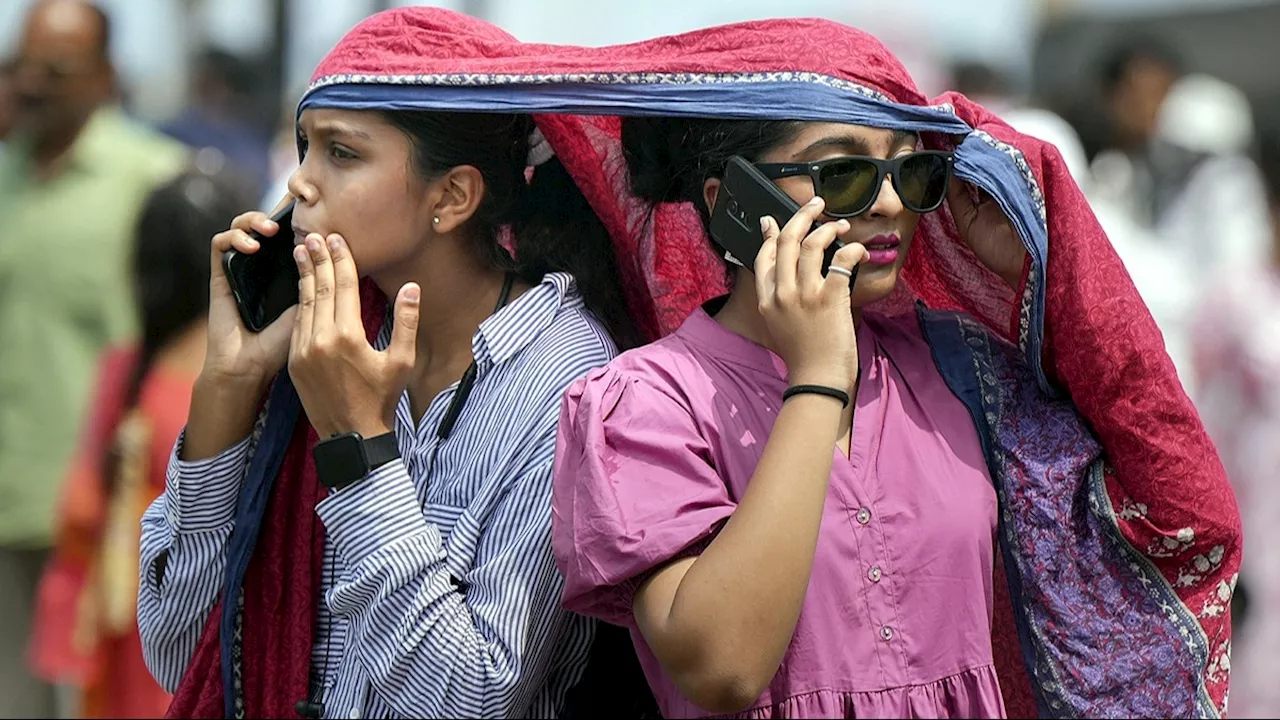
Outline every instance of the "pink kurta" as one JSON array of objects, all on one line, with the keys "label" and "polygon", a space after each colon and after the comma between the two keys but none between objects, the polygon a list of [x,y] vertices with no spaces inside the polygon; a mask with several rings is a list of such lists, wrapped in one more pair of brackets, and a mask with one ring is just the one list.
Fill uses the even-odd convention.
[{"label": "pink kurta", "polygon": [[[793,640],[771,685],[742,717],[997,717],[1005,714],[991,652],[993,537],[997,514],[996,498],[972,419],[937,371],[914,314],[891,318],[867,314],[857,333],[862,380],[857,395],[849,458],[837,450],[809,588]],[[636,629],[632,613],[633,591],[648,574],[678,556],[693,554],[710,542],[743,495],[775,421],[787,383],[783,362],[767,349],[728,331],[699,309],[674,335],[624,355],[575,384],[566,396],[556,460],[553,543],[558,564],[566,578],[565,606],[630,628],[647,677],[665,717],[701,717],[709,714],[682,697]]]}]

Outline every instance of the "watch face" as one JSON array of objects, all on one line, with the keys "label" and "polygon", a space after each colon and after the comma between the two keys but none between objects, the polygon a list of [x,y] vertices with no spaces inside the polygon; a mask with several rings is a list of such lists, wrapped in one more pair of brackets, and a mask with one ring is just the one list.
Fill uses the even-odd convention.
[{"label": "watch face", "polygon": [[368,473],[368,464],[361,437],[356,434],[347,434],[328,439],[316,445],[314,449],[314,457],[319,478],[323,484],[329,487],[342,487],[363,478]]}]

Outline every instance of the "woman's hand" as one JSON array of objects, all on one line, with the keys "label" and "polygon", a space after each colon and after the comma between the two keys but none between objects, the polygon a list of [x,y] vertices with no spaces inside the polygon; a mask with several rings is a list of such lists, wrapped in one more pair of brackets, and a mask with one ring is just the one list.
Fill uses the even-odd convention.
[{"label": "woman's hand", "polygon": [[215,236],[211,243],[211,272],[206,354],[203,370],[193,385],[187,425],[182,446],[182,458],[189,461],[213,457],[247,435],[251,430],[263,394],[269,382],[282,369],[288,356],[290,333],[297,307],[291,308],[259,333],[251,332],[244,326],[223,269],[223,254],[232,249],[249,255],[258,252],[261,244],[248,234],[254,229],[264,237],[272,237],[281,229],[262,212],[248,212],[237,217],[229,230]]},{"label": "woman's hand", "polygon": [[202,374],[206,382],[214,385],[263,388],[283,367],[287,357],[290,333],[297,307],[291,308],[258,334],[245,328],[223,269],[223,254],[232,249],[245,254],[254,254],[260,250],[260,243],[249,235],[249,231],[256,231],[265,237],[273,237],[281,228],[264,213],[254,211],[240,215],[233,221],[230,229],[215,236],[211,244],[211,272],[207,351]]},{"label": "woman's hand", "polygon": [[[762,219],[764,243],[757,257],[754,270],[760,311],[775,351],[786,363],[791,383],[825,385],[850,392],[857,377],[857,353],[848,275],[832,269],[824,279],[821,270],[825,251],[839,234],[850,229],[847,219],[825,223],[805,237],[805,233],[822,214],[824,204],[821,198],[816,198],[799,210],[781,231],[772,217]],[[849,271],[868,257],[865,246],[852,243],[835,253],[832,266]]]},{"label": "woman's hand", "polygon": [[394,412],[415,364],[420,288],[412,282],[401,287],[395,302],[395,321],[388,349],[378,352],[367,341],[361,315],[358,272],[348,246],[340,236],[312,234],[293,252],[300,271],[299,309],[295,319],[288,358],[289,372],[309,419],[321,438],[354,431],[369,439],[394,430]]},{"label": "woman's hand", "polygon": [[966,243],[984,265],[1001,277],[1005,282],[1016,291],[1020,284],[1027,252],[1011,221],[992,197],[956,177],[952,177],[948,191],[948,204],[959,232]]}]

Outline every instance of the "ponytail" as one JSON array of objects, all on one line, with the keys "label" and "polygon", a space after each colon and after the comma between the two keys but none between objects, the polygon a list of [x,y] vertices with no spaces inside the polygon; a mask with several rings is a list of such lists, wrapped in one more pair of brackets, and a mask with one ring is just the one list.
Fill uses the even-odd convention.
[{"label": "ponytail", "polygon": [[[211,174],[189,169],[152,191],[145,202],[135,228],[130,270],[135,304],[141,327],[140,346],[126,385],[120,410],[122,419],[140,403],[143,389],[158,356],[167,345],[207,314],[209,298],[209,238],[226,227],[254,199],[241,189],[240,177],[229,170]],[[115,476],[118,460],[114,445],[109,445],[101,459],[102,475],[109,484]]]},{"label": "ponytail", "polygon": [[515,268],[517,274],[526,282],[537,283],[547,273],[559,271],[571,274],[575,279],[586,306],[605,326],[621,351],[639,346],[645,342],[628,312],[611,238],[606,229],[560,160],[555,156],[535,168],[523,200],[519,217],[513,226],[516,239]]}]

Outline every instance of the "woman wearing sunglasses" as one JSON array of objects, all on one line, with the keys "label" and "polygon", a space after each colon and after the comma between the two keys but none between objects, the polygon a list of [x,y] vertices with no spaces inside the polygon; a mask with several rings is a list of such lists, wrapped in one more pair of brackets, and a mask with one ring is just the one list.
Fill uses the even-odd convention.
[{"label": "woman wearing sunglasses", "polygon": [[[904,659],[917,688],[876,698],[812,696],[775,700],[774,711],[788,717],[933,715],[991,717],[1005,714],[990,648],[990,594],[997,501],[973,421],[947,387],[913,313],[889,316],[865,308],[893,293],[921,217],[951,199],[954,215],[984,222],[966,222],[964,238],[984,264],[1016,290],[1026,256],[996,249],[1020,246],[994,203],[977,204],[951,175],[951,153],[920,150],[916,134],[864,126],[813,122],[631,119],[622,126],[636,192],[654,201],[692,201],[709,221],[728,158],[743,155],[802,207],[783,227],[768,217],[755,268],[736,268],[730,293],[696,311],[671,338],[626,355],[570,393],[568,414],[576,421],[561,432],[566,457],[585,455],[579,443],[610,442],[620,461],[646,467],[651,485],[690,526],[725,520],[720,532],[670,550],[661,567],[640,577],[633,608],[636,626],[668,676],[653,685],[665,712],[671,714],[670,686],[707,713],[731,713],[751,708],[769,684],[787,684],[795,674],[876,674],[874,645],[892,646],[897,631],[933,638],[926,652]],[[684,623],[701,604],[739,606],[753,617],[752,632],[738,646],[742,661],[726,684],[715,660]],[[738,502],[736,509],[709,501],[706,482]],[[831,243],[843,243],[824,278],[820,265]],[[753,576],[748,594],[737,581],[745,571]],[[634,499],[624,496],[617,511],[629,514]],[[851,522],[875,533],[851,537]],[[862,602],[876,606],[870,614],[853,610]],[[678,445],[687,456],[677,460],[668,455]],[[593,471],[591,463],[564,472]],[[677,717],[695,709],[678,705]]]},{"label": "woman wearing sunglasses", "polygon": [[[629,226],[651,252],[665,303],[682,287],[699,300],[672,335],[620,356],[569,388],[562,415],[555,469],[553,547],[566,580],[565,607],[628,628],[663,716],[817,717],[1218,716],[1225,703],[1229,600],[1239,559],[1239,517],[1219,461],[1179,386],[1152,322],[1055,150],[1019,135],[962,96],[926,103],[893,57],[873,39],[849,28],[815,21],[771,21],[709,30],[620,50],[581,73],[655,85],[635,102],[650,119],[624,117],[620,130],[633,193],[649,205]],[[728,163],[736,155],[749,161],[801,207],[792,219],[764,219],[755,267],[728,266],[729,281],[675,266],[670,256],[706,241]],[[802,72],[781,72],[757,51],[761,37],[810,59]],[[597,89],[616,108],[623,90]],[[842,244],[824,275],[824,250]]]}]

